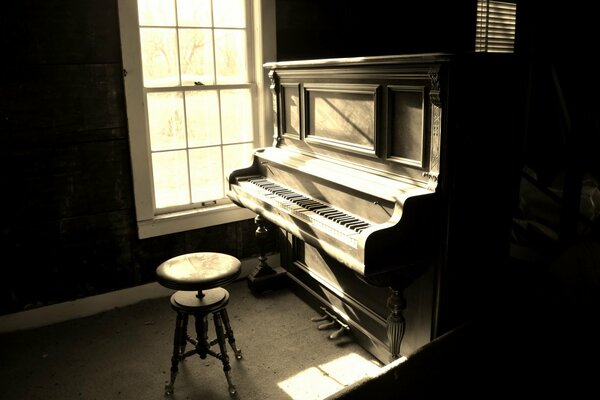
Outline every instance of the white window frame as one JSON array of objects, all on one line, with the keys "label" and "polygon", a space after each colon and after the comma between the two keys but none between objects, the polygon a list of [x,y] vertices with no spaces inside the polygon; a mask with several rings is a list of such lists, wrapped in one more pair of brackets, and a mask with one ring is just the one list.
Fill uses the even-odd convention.
[{"label": "white window frame", "polygon": [[[124,80],[135,203],[139,239],[145,238],[217,225],[255,217],[253,213],[230,202],[209,207],[196,208],[164,214],[157,213],[154,205],[151,157],[146,111],[138,17],[137,0],[118,0]],[[246,0],[246,6],[251,16],[252,29],[249,30],[251,47],[251,64],[250,71],[254,75],[249,81],[256,83],[255,124],[257,131],[255,137],[255,147],[263,147],[271,144],[273,134],[272,103],[267,72],[263,67],[264,62],[276,61],[275,20],[275,0]]]}]

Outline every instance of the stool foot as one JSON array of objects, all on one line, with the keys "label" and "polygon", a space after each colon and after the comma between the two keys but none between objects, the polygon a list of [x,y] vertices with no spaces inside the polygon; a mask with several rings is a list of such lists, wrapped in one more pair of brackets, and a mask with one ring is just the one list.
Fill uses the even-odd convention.
[{"label": "stool foot", "polygon": [[243,358],[241,350],[234,347],[236,345],[233,345],[232,348],[234,352],[235,356],[235,357],[237,360],[241,360]]},{"label": "stool foot", "polygon": [[225,327],[225,333],[228,340],[229,344],[232,349],[237,360],[242,359],[242,353],[240,349],[236,345],[233,331],[231,327],[229,318],[226,309],[222,309],[220,313],[221,313],[222,320]]},{"label": "stool foot", "polygon": [[170,377],[170,381],[169,383],[165,385],[165,396],[169,396],[173,394],[174,390],[174,386],[176,378],[178,372],[177,368],[173,369],[172,367]]},{"label": "stool foot", "polygon": [[230,374],[229,370],[225,371],[225,375],[228,383],[228,391],[230,395],[235,395],[236,393],[236,388],[232,381]]},{"label": "stool foot", "polygon": [[172,384],[168,384],[166,385],[165,386],[165,390],[164,395],[167,396],[171,396],[174,392],[174,386]]}]

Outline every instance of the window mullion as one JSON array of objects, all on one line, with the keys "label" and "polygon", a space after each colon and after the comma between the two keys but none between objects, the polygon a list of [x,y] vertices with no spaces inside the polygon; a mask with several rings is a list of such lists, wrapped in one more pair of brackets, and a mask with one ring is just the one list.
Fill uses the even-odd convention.
[{"label": "window mullion", "polygon": [[217,92],[217,105],[219,125],[219,149],[221,157],[221,172],[223,175],[225,166],[224,162],[223,139],[222,113],[221,94],[221,86],[218,80],[217,70],[216,45],[216,38],[214,13],[214,9],[213,4],[215,0],[211,0],[211,19],[212,39],[213,47],[212,45],[213,55],[213,70],[215,82],[215,89]]},{"label": "window mullion", "polygon": [[189,145],[188,129],[187,118],[186,95],[185,91],[183,90],[182,77],[180,36],[179,19],[177,6],[175,2],[172,4],[175,8],[175,25],[174,27],[176,35],[176,43],[178,70],[179,78],[178,76],[179,85],[178,89],[182,92],[183,108],[183,117],[185,137],[185,146],[187,170],[189,204],[193,204],[192,190],[192,184]]}]

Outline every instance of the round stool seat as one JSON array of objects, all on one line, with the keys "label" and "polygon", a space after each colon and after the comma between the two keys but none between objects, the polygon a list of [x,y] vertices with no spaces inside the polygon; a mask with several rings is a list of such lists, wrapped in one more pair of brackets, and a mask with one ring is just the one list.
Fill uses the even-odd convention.
[{"label": "round stool seat", "polygon": [[197,292],[189,291],[177,291],[171,296],[170,300],[172,308],[176,311],[181,311],[194,314],[206,314],[215,312],[225,308],[229,300],[229,294],[227,290],[222,288],[216,288],[203,291],[203,295],[200,299],[197,295]]},{"label": "round stool seat", "polygon": [[235,280],[241,274],[241,262],[236,258],[232,256],[220,253],[203,252],[185,254],[172,258],[159,265],[156,271],[157,280],[161,285],[171,289],[187,291],[195,291],[209,289],[227,284]]}]

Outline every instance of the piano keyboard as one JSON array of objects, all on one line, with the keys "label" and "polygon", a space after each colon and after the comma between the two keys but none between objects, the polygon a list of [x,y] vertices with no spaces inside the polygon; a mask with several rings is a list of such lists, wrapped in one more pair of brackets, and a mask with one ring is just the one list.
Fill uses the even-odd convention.
[{"label": "piano keyboard", "polygon": [[359,219],[335,208],[328,204],[319,200],[311,198],[284,187],[268,179],[260,177],[261,178],[252,178],[238,183],[245,189],[255,193],[259,198],[277,208],[281,208],[300,219],[353,247],[357,249],[357,235],[372,225],[367,222]]}]

